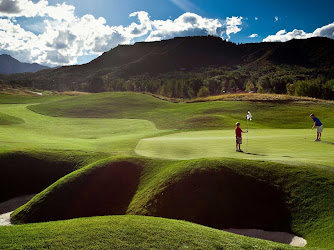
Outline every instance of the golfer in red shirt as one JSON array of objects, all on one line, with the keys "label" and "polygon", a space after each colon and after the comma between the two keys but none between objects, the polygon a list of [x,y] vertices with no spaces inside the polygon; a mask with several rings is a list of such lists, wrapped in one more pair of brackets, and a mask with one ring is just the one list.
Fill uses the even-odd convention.
[{"label": "golfer in red shirt", "polygon": [[246,132],[242,131],[241,127],[240,129],[240,124],[238,121],[236,124],[237,127],[235,128],[236,138],[236,152],[243,152],[240,147],[240,146],[242,143],[242,133],[248,133],[248,131]]}]

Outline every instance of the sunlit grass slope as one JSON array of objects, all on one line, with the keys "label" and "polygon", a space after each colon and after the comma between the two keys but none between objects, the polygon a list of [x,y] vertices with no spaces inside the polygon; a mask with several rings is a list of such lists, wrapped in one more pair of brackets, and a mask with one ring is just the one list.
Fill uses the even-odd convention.
[{"label": "sunlit grass slope", "polygon": [[31,224],[7,227],[0,227],[0,243],[2,248],[9,249],[255,249],[297,249],[287,245],[241,236],[183,221],[172,220],[168,219],[143,216],[105,216],[103,217],[95,217],[44,223]]},{"label": "sunlit grass slope", "polygon": [[162,131],[158,130],[152,122],[146,120],[128,119],[105,119],[77,118],[62,118],[45,116],[33,112],[26,108],[26,104],[0,104],[0,111],[10,117],[16,117],[25,123],[1,126],[0,135],[1,146],[0,151],[17,150],[67,150],[91,152],[104,152],[111,155],[120,154],[133,154],[136,145],[140,139],[161,134]]},{"label": "sunlit grass slope", "polygon": [[232,159],[207,159],[182,161],[155,160],[146,158],[128,157],[118,157],[101,161],[76,171],[64,177],[37,195],[29,202],[15,211],[12,215],[13,220],[20,223],[65,219],[85,216],[122,214],[143,215],[178,219],[185,220],[220,229],[230,227],[253,228],[260,228],[270,230],[290,231],[305,238],[308,242],[309,247],[334,248],[334,212],[333,208],[334,184],[334,170],[330,167],[294,166],[275,163]]},{"label": "sunlit grass slope", "polygon": [[234,127],[237,121],[241,122],[246,121],[247,110],[251,110],[254,119],[252,122],[252,128],[306,128],[312,126],[312,121],[309,117],[309,113],[314,113],[320,118],[326,127],[334,127],[334,106],[330,103],[314,103],[305,101],[291,102],[293,101],[283,102],[242,102],[224,101],[193,103],[171,103],[147,95],[134,93],[102,93],[75,97],[64,100],[55,101],[37,105],[29,106],[30,109],[38,113],[50,116],[67,117],[77,117],[135,119],[142,119],[154,122],[159,129],[201,129],[220,128],[225,129]]}]

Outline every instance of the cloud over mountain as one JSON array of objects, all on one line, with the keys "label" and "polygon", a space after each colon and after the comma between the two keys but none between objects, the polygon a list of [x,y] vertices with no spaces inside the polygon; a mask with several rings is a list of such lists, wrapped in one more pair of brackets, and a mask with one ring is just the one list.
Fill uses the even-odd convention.
[{"label": "cloud over mountain", "polygon": [[[183,14],[174,20],[152,20],[147,12],[143,11],[135,12],[130,14],[130,18],[135,18],[138,20],[125,27],[121,26],[110,26],[106,24],[106,20],[102,17],[96,18],[92,15],[88,14],[81,17],[75,15],[75,7],[65,3],[52,6],[45,0],[41,0],[36,3],[30,0],[2,0],[0,3],[0,53],[8,53],[23,62],[34,62],[51,66],[77,63],[77,58],[84,55],[98,55],[120,44],[127,44],[132,43],[134,38],[142,37],[141,40],[152,41],[156,41],[181,36],[209,35],[224,36],[227,38],[241,30],[242,17],[228,17],[224,20],[206,18],[196,14],[188,12]],[[21,17],[29,18],[40,17],[44,18],[42,22],[36,23],[32,20],[30,24],[23,27],[15,20]],[[27,27],[35,27],[42,26],[41,32],[37,33],[24,29]]]},{"label": "cloud over mountain", "polygon": [[187,12],[183,14],[175,20],[167,20],[165,21],[161,20],[157,20],[151,21],[152,29],[149,35],[146,39],[146,41],[158,41],[163,39],[167,39],[179,36],[209,35],[221,36],[224,32],[222,28],[223,24],[217,19],[210,19],[202,17],[196,14]]},{"label": "cloud over mountain", "polygon": [[317,29],[312,33],[306,33],[305,31],[301,30],[294,29],[293,31],[289,32],[288,33],[285,29],[283,30],[278,31],[275,35],[271,35],[262,40],[265,42],[283,42],[288,41],[294,39],[304,39],[312,37],[318,37],[316,36],[326,37],[334,39],[334,23],[332,23]]}]

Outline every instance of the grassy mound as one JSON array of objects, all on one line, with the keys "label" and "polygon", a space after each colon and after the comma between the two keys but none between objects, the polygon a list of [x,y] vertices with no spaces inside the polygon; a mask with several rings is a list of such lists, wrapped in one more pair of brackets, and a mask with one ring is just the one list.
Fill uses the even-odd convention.
[{"label": "grassy mound", "polygon": [[189,173],[187,173],[175,182],[171,181],[161,192],[152,197],[146,206],[149,215],[160,216],[166,218],[172,218],[190,221],[216,228],[260,228],[273,231],[290,231],[290,224],[291,218],[288,210],[284,203],[284,193],[276,187],[269,184],[263,181],[259,181],[252,177],[237,173],[235,170],[225,167],[213,169],[211,167],[208,169],[195,168]]},{"label": "grassy mound", "polygon": [[60,178],[75,170],[91,160],[94,160],[99,157],[91,154],[84,154],[81,152],[60,152],[56,153],[42,152],[19,152],[9,152],[0,154],[0,174],[1,178],[0,185],[0,201],[4,201],[11,198],[27,194],[38,193]]},{"label": "grassy mound", "polygon": [[294,102],[260,102],[249,101],[239,102],[223,101],[192,103],[171,103],[146,95],[134,93],[121,93],[113,92],[74,97],[68,99],[44,103],[39,105],[28,106],[32,111],[48,116],[71,117],[138,119],[148,120],[154,122],[159,129],[192,129],[233,128],[236,121],[242,121],[246,116],[248,109],[252,111],[254,119],[252,123],[252,128],[303,128],[312,126],[312,122],[308,116],[311,113],[315,113],[327,127],[334,127],[334,113],[333,104],[329,102],[319,103],[298,101]]},{"label": "grassy mound", "polygon": [[6,125],[21,124],[25,122],[24,120],[17,117],[4,114],[0,112],[0,125]]},{"label": "grassy mound", "polygon": [[85,218],[53,222],[31,224],[7,227],[0,227],[0,231],[1,237],[0,242],[2,247],[8,249],[83,249],[187,249],[292,249],[296,249],[287,245],[241,236],[187,222],[167,219],[142,216],[106,216],[100,217]]},{"label": "grassy mound", "polygon": [[81,169],[63,178],[52,185],[47,189],[33,198],[29,203],[15,211],[13,214],[14,221],[25,222],[31,222],[68,219],[80,217],[102,215],[110,215],[125,214],[128,207],[137,189],[142,167],[134,160],[123,161],[121,158],[114,161],[108,162],[104,161]]},{"label": "grassy mound", "polygon": [[[329,246],[334,247],[333,236],[334,219],[332,205],[332,198],[334,194],[334,171],[330,168],[307,168],[300,166],[292,166],[274,163],[228,159],[195,160],[185,161],[171,161],[153,160],[142,158],[126,158],[122,157],[105,160],[74,172],[61,179],[33,198],[30,202],[16,210],[12,215],[12,219],[18,223],[44,221],[74,217],[107,214],[126,214],[149,215],[186,220],[221,229],[226,227],[259,228],[270,230],[279,230],[290,231],[305,238],[310,246],[324,247]],[[126,175],[126,180],[120,177]]]},{"label": "grassy mound", "polygon": [[[138,113],[147,112],[154,107],[156,109],[168,107],[172,104],[170,103],[161,101],[158,99],[147,95],[124,92],[116,93],[118,92],[113,92],[109,93],[104,93],[74,97],[69,99],[61,100],[49,105],[40,105],[28,107],[32,110],[38,113],[47,114],[54,116],[75,117],[83,117],[106,118],[104,117],[113,118],[121,118],[125,117],[130,118],[137,118]],[[59,106],[57,109],[55,105]]]}]

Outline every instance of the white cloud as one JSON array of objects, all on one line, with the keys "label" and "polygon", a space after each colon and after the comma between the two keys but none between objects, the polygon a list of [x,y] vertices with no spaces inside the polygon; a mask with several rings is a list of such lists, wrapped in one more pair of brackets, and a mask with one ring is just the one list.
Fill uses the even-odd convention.
[{"label": "white cloud", "polygon": [[75,7],[70,5],[68,5],[65,3],[61,4],[57,4],[56,6],[46,6],[43,11],[40,12],[46,15],[55,20],[60,21],[64,20],[65,21],[73,21],[77,18],[74,15]]},{"label": "white cloud", "polygon": [[210,19],[199,16],[199,15],[187,12],[182,15],[173,21],[169,19],[165,21],[161,20],[157,20],[151,21],[152,29],[149,35],[146,39],[146,41],[156,41],[164,39],[167,39],[179,36],[209,35],[214,35],[218,36],[222,35],[223,31],[222,29],[223,25],[218,19]]},{"label": "white cloud", "polygon": [[241,31],[241,30],[240,26],[242,25],[242,21],[243,17],[237,17],[233,16],[231,17],[227,17],[226,20],[226,33],[228,37],[229,38],[230,38],[230,34],[235,34]]},{"label": "white cloud", "polygon": [[259,37],[258,36],[258,34],[253,34],[248,37],[253,38]]},{"label": "white cloud", "polygon": [[305,39],[307,38],[319,36],[324,37],[328,37],[334,39],[334,23],[332,23],[317,29],[312,33],[306,33],[305,31],[301,30],[294,29],[293,31],[289,32],[288,33],[285,29],[283,30],[278,31],[275,35],[271,35],[262,40],[265,42],[283,42],[288,41],[292,39]]},{"label": "white cloud", "polygon": [[275,21],[276,23],[279,19],[276,15],[275,17]]},{"label": "white cloud", "polygon": [[0,7],[0,17],[7,17],[11,18],[16,17],[37,17],[35,16],[45,17],[46,16],[59,21],[63,20],[67,20],[67,21],[75,19],[74,13],[75,7],[65,3],[52,6],[49,5],[48,1],[44,0],[40,0],[39,2],[35,3],[29,0],[2,0]]},{"label": "white cloud", "polygon": [[27,42],[33,44],[37,42],[38,38],[35,34],[29,31],[26,31],[18,24],[13,23],[11,20],[5,19],[0,19],[0,50],[3,51],[13,52],[8,54],[15,56],[19,60],[26,62],[32,61],[33,59],[31,53],[31,48],[27,47]]},{"label": "white cloud", "polygon": [[126,33],[128,33],[132,34],[133,37],[140,37],[147,34],[151,28],[151,23],[150,18],[147,12],[143,11],[139,11],[141,12],[135,12],[131,14],[130,13],[130,17],[138,17],[140,24],[133,23],[128,27],[125,30]]},{"label": "white cloud", "polygon": [[265,42],[283,42],[288,41],[292,39],[303,39],[311,37],[312,35],[311,33],[307,33],[302,30],[293,29],[295,30],[288,32],[286,30],[282,30],[278,31],[275,35],[271,35],[264,39],[262,40]]},{"label": "white cloud", "polygon": [[313,36],[319,36],[328,37],[334,39],[334,22],[332,23],[317,29],[313,32]]},{"label": "white cloud", "polygon": [[258,20],[258,17],[253,18],[256,20]]}]

